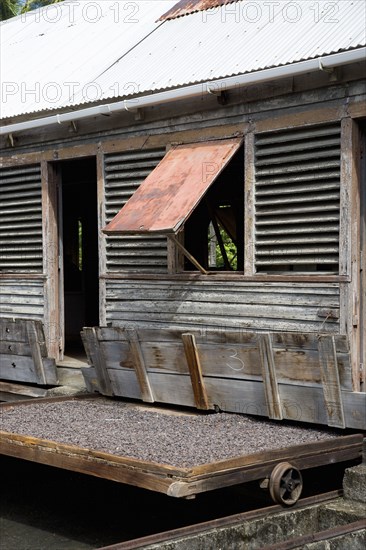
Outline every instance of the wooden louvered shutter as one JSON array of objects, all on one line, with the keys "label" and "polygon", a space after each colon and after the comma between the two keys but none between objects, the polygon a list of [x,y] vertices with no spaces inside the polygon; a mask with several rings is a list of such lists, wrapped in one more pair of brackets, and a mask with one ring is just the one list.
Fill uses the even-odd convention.
[{"label": "wooden louvered shutter", "polygon": [[255,147],[255,252],[256,272],[281,271],[331,272],[338,273],[339,265],[340,174],[340,126],[339,123],[291,130],[260,134],[256,136]]},{"label": "wooden louvered shutter", "polygon": [[[105,203],[106,223],[110,222],[136,190],[142,182],[158,164],[165,154],[165,149],[153,149],[155,150],[131,151],[116,154],[105,155]],[[155,236],[148,236],[130,235],[128,236],[108,236],[106,240],[107,272],[116,272],[167,273],[167,237]]]},{"label": "wooden louvered shutter", "polygon": [[42,189],[40,165],[33,165],[29,166],[22,166],[0,169],[0,272],[29,272],[42,273],[43,269],[42,230]]}]

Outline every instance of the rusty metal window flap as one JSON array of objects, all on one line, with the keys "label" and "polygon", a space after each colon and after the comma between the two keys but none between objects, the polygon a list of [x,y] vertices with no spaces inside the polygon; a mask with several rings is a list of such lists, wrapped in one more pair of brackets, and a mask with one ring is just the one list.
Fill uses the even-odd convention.
[{"label": "rusty metal window flap", "polygon": [[185,222],[204,196],[210,187],[228,164],[242,144],[242,138],[235,138],[175,146],[170,149],[163,159],[144,181],[116,216],[103,230],[107,235],[141,234],[148,233],[175,234],[183,227]]}]

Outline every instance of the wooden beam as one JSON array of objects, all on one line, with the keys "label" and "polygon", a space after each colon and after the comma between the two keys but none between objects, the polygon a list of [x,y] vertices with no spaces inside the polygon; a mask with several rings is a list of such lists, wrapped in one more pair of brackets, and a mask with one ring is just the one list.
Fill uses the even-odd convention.
[{"label": "wooden beam", "polygon": [[185,354],[190,374],[191,380],[196,406],[198,409],[207,410],[209,409],[209,402],[204,382],[200,360],[194,334],[185,333],[181,335],[183,343]]},{"label": "wooden beam", "polygon": [[168,235],[168,237],[182,252],[195,267],[203,274],[207,275],[209,272],[202,267],[201,265],[187,250],[173,235]]},{"label": "wooden beam", "polygon": [[113,396],[114,393],[109,375],[106,365],[106,362],[101,348],[96,329],[94,328],[84,328],[81,334],[84,344],[86,352],[89,357],[91,364],[95,367],[95,371],[97,376],[100,392],[104,395]]},{"label": "wooden beam", "polygon": [[106,315],[106,280],[100,277],[101,274],[107,272],[106,250],[106,237],[102,230],[106,223],[105,208],[105,193],[104,170],[104,155],[99,149],[96,157],[97,171],[97,196],[98,210],[97,214],[98,220],[98,251],[99,283],[99,326],[106,326],[107,322]]},{"label": "wooden beam", "polygon": [[26,321],[26,327],[30,348],[31,353],[34,365],[37,378],[37,383],[41,385],[47,385],[47,379],[46,374],[44,368],[38,334],[34,321]]},{"label": "wooden beam", "polygon": [[334,337],[329,335],[319,336],[318,344],[319,354],[319,363],[321,372],[323,388],[323,392],[329,426],[344,428],[346,427],[345,417],[343,407],[342,396],[339,377],[337,356]]},{"label": "wooden beam", "polygon": [[258,334],[261,363],[261,367],[268,413],[269,418],[279,420],[283,420],[283,415],[281,399],[278,386],[276,372],[272,343],[271,334],[267,333],[262,334]]},{"label": "wooden beam", "polygon": [[244,220],[245,227],[244,230],[244,274],[247,276],[254,276],[255,272],[255,207],[254,203],[255,181],[255,167],[254,163],[255,159],[255,137],[253,132],[246,134],[244,147],[245,155],[245,183],[244,181],[245,191]]},{"label": "wooden beam", "polygon": [[62,358],[60,352],[61,337],[60,304],[60,298],[59,251],[58,218],[58,187],[60,175],[57,171],[56,166],[43,160],[41,164],[42,186],[42,205],[43,227],[43,267],[46,278],[44,285],[44,321],[47,344],[49,355],[57,361]]},{"label": "wooden beam", "polygon": [[141,393],[141,397],[144,402],[148,402],[152,403],[155,402],[153,391],[150,382],[143,354],[137,332],[133,329],[127,330],[127,335],[133,360],[134,368],[140,389]]},{"label": "wooden beam", "polygon": [[340,241],[340,275],[348,275],[350,282],[341,285],[340,302],[340,332],[348,335],[350,344],[353,384],[354,391],[360,391],[361,336],[360,302],[361,272],[361,226],[360,222],[361,214],[360,196],[361,192],[360,165],[360,145],[359,132],[356,122],[350,118],[342,119],[341,145],[341,178]]}]

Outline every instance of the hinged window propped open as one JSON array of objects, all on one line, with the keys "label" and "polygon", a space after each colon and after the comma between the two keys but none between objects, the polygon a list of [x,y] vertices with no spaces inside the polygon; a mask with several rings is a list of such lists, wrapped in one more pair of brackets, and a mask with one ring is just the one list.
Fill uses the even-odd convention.
[{"label": "hinged window propped open", "polygon": [[140,234],[147,233],[174,234],[179,231],[212,184],[227,165],[242,144],[242,138],[235,138],[175,146],[170,149],[159,164],[144,181],[133,195],[116,216],[103,230],[108,235]]}]

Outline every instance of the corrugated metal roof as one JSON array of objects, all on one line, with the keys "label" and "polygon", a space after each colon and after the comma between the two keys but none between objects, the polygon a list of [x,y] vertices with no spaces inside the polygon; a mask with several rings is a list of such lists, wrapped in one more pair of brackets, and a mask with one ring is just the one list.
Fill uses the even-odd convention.
[{"label": "corrugated metal roof", "polygon": [[129,97],[288,64],[366,45],[366,3],[362,0],[319,0],[315,2],[279,0],[275,2],[243,0],[161,23],[154,22],[176,4],[175,0],[103,1],[68,1],[54,6],[54,22],[49,22],[52,18],[51,7],[29,14],[24,22],[20,17],[1,24],[3,97],[2,102],[2,117],[106,100]]},{"label": "corrugated metal roof", "polygon": [[[129,0],[109,1],[70,0],[40,9],[4,22],[0,25],[2,94],[1,117],[4,118],[26,113],[57,108],[61,106],[74,104],[72,96],[77,95],[80,101],[87,103],[99,98],[102,93],[95,80],[161,24],[157,20],[164,11],[175,4],[177,0],[139,0],[133,3]],[[109,95],[112,91],[102,90]]]},{"label": "corrugated metal roof", "polygon": [[197,11],[203,11],[217,7],[236,2],[241,0],[180,0],[176,5],[167,12],[161,16],[159,20],[162,21],[188,15]]},{"label": "corrugated metal roof", "polygon": [[[125,87],[125,75],[133,75],[136,90],[141,94],[255,71],[287,64],[357,47],[366,44],[366,4],[362,0],[331,2],[322,0],[314,3],[278,1],[273,3],[270,12],[270,3],[263,1],[250,2],[247,0],[205,12],[194,13],[188,16],[165,22],[159,29],[98,80],[100,87],[106,91],[113,86],[122,91]],[[115,96],[106,94],[105,99]]]},{"label": "corrugated metal roof", "polygon": [[[108,234],[144,233],[148,232],[169,233],[177,232],[182,226],[208,189],[225,167],[243,142],[240,138],[235,138],[176,146],[170,149],[163,159],[144,181],[116,216],[107,226],[104,231]],[[207,170],[202,169],[206,166]]]}]

